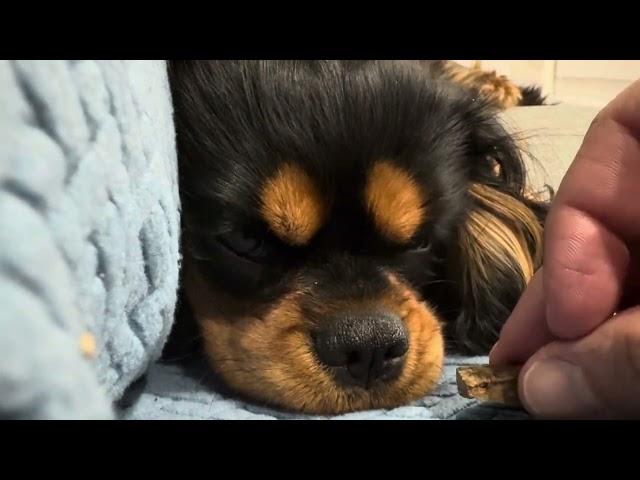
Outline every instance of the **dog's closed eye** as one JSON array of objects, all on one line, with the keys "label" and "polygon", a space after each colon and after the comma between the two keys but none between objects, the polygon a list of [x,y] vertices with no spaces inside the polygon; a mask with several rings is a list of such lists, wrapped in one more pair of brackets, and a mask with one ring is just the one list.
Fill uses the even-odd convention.
[{"label": "dog's closed eye", "polygon": [[232,231],[216,237],[218,242],[225,248],[238,256],[256,262],[262,262],[267,255],[268,251],[264,238],[254,235],[244,231]]},{"label": "dog's closed eye", "polygon": [[415,243],[410,249],[410,251],[418,253],[426,253],[430,251],[432,247],[432,245],[430,239],[426,238],[424,239],[419,240],[421,241]]}]

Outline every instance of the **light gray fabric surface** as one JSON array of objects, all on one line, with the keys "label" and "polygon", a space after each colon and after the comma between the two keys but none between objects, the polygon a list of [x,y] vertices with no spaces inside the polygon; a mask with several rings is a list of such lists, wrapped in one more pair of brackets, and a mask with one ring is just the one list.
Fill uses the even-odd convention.
[{"label": "light gray fabric surface", "polygon": [[[446,362],[442,379],[438,387],[429,395],[413,404],[389,410],[375,410],[350,413],[334,417],[296,414],[276,410],[228,397],[216,392],[216,386],[210,381],[211,375],[205,364],[195,361],[186,366],[166,365],[157,364],[152,367],[144,382],[132,388],[131,397],[122,407],[121,416],[125,419],[167,419],[190,420],[206,419],[229,420],[237,419],[248,420],[276,420],[280,419],[305,420],[339,419],[348,420],[424,420],[453,419],[460,412],[478,403],[458,396],[455,378],[455,369],[460,363],[475,364],[486,362],[485,357],[450,357]],[[485,415],[503,415],[504,409],[496,409],[488,413],[485,408],[480,408]]]},{"label": "light gray fabric surface", "polygon": [[[160,352],[172,324],[178,278],[179,210],[172,110],[164,61],[1,61],[0,70],[0,324],[0,416],[11,418],[112,418],[111,400],[119,397],[130,382],[143,373]],[[81,356],[80,339],[89,334],[96,340],[96,358]]]}]

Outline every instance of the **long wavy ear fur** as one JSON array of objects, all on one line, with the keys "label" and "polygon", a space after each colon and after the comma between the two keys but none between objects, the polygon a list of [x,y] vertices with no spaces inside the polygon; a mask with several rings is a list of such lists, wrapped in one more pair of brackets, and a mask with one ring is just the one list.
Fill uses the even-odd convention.
[{"label": "long wavy ear fur", "polygon": [[486,354],[497,339],[502,326],[510,314],[529,281],[542,262],[543,224],[549,203],[533,198],[527,191],[526,178],[523,161],[511,138],[501,134],[497,137],[491,133],[505,132],[499,129],[478,133],[484,145],[488,139],[493,146],[486,149],[480,147],[477,153],[483,152],[485,163],[479,162],[476,167],[475,180],[468,192],[470,206],[466,221],[462,224],[458,233],[457,260],[454,269],[462,307],[453,323],[449,325],[450,342],[458,352],[470,354]]}]

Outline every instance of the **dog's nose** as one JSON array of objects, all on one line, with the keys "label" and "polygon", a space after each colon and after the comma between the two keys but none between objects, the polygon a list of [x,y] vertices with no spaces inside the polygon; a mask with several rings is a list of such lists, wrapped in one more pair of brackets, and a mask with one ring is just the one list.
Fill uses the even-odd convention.
[{"label": "dog's nose", "polygon": [[315,335],[315,348],[320,361],[332,369],[338,381],[346,385],[355,385],[367,389],[380,382],[388,382],[398,377],[402,369],[408,347],[408,336],[402,321],[398,316],[388,313],[377,313],[350,315],[329,319]]}]

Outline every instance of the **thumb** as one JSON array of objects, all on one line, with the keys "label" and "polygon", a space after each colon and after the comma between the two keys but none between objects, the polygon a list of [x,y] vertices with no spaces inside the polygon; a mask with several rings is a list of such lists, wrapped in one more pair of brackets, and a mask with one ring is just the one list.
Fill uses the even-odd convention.
[{"label": "thumb", "polygon": [[534,416],[545,418],[587,419],[620,418],[640,418],[640,307],[635,307],[620,313],[601,325],[585,337],[575,341],[558,341],[548,344],[537,352],[525,365],[521,373],[519,386],[521,398],[526,409]]}]

